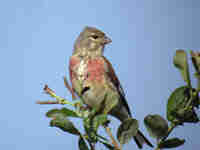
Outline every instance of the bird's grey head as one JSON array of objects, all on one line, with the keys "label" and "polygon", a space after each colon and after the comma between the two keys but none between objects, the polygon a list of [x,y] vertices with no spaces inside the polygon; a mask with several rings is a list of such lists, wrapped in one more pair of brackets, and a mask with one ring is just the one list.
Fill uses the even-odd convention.
[{"label": "bird's grey head", "polygon": [[87,55],[88,53],[92,54],[101,55],[103,54],[104,48],[106,44],[111,43],[111,39],[106,36],[105,33],[96,28],[92,27],[86,26],[80,34],[77,39],[74,46],[74,53],[80,53],[84,55],[85,54]]}]

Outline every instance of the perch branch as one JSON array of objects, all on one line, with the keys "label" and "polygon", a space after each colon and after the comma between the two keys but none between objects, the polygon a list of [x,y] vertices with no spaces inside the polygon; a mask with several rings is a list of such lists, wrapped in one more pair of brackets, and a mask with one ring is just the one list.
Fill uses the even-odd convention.
[{"label": "perch branch", "polygon": [[109,127],[108,126],[104,126],[105,129],[107,134],[108,134],[111,139],[112,143],[117,150],[121,150],[122,149],[121,146],[119,148],[118,142],[117,142],[112,134],[112,133]]},{"label": "perch branch", "polygon": [[50,101],[52,100],[45,101],[41,101],[39,100],[35,103],[38,104],[61,104],[57,101]]},{"label": "perch branch", "polygon": [[64,83],[66,87],[70,92],[72,96],[72,99],[75,100],[76,98],[76,96],[73,90],[68,81],[66,77],[63,77],[64,81]]},{"label": "perch branch", "polygon": [[173,130],[177,125],[177,124],[172,123],[168,130],[167,135],[161,140],[163,141],[167,139],[167,138]]},{"label": "perch branch", "polygon": [[49,89],[48,85],[45,85],[43,91],[44,89],[45,93],[56,99],[56,101],[50,101],[52,100],[44,101],[38,101],[35,103],[40,104],[63,104],[61,105],[67,104],[73,106],[74,106],[74,104],[67,100],[61,97],[57,96],[55,92],[50,88]]}]

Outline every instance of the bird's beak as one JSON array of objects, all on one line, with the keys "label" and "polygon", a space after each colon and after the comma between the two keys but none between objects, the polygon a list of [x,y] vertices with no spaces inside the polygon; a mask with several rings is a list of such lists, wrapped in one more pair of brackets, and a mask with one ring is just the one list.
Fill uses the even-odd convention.
[{"label": "bird's beak", "polygon": [[104,39],[104,44],[108,44],[112,42],[112,41],[109,37],[105,36]]}]

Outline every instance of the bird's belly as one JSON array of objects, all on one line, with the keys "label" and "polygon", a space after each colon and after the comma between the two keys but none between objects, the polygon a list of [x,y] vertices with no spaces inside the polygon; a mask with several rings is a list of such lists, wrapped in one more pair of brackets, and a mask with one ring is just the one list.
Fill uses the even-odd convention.
[{"label": "bird's belly", "polygon": [[105,100],[107,91],[104,85],[99,85],[98,83],[94,83],[95,82],[91,83],[85,83],[87,84],[86,86],[90,88],[82,95],[82,96],[84,103],[93,108],[98,109],[101,105],[101,103]]}]

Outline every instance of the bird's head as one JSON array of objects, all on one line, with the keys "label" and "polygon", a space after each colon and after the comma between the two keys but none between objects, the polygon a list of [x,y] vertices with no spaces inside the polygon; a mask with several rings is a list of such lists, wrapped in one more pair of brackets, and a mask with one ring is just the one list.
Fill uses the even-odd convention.
[{"label": "bird's head", "polygon": [[74,48],[74,53],[81,53],[87,55],[87,54],[102,55],[104,50],[105,45],[109,43],[111,43],[111,39],[106,36],[105,33],[96,28],[86,26],[88,27],[85,27],[78,37],[75,43]]}]

